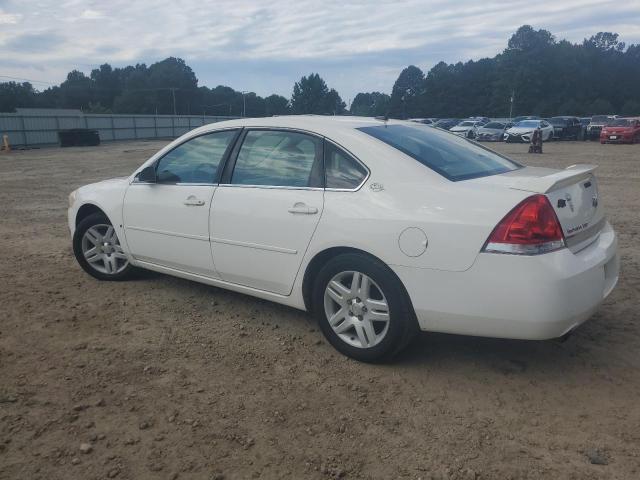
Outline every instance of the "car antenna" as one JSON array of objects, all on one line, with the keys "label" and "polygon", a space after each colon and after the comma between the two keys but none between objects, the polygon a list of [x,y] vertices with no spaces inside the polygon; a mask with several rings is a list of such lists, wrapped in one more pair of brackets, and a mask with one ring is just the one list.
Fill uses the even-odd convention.
[{"label": "car antenna", "polygon": [[387,121],[388,123],[389,118],[388,114],[386,114],[382,116],[376,116],[375,119],[384,121],[385,128],[387,125]]}]

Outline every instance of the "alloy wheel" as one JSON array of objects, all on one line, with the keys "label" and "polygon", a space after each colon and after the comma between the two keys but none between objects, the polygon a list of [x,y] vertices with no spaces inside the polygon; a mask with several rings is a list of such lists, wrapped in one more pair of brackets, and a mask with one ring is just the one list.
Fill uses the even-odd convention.
[{"label": "alloy wheel", "polygon": [[327,284],[324,295],[324,304],[325,314],[329,324],[340,339],[349,345],[360,348],[370,348],[379,344],[385,337],[389,329],[390,317],[390,309],[386,298],[381,288],[372,278],[358,271],[346,271],[337,274]]},{"label": "alloy wheel", "polygon": [[104,224],[97,224],[87,229],[82,238],[81,245],[82,253],[86,261],[94,270],[107,275],[114,275],[123,271],[128,265],[128,259],[122,249],[114,228],[112,225]]}]

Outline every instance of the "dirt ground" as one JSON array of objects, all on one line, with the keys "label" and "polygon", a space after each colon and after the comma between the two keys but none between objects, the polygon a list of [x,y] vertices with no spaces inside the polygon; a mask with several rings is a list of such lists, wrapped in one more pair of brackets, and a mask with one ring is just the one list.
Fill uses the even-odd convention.
[{"label": "dirt ground", "polygon": [[622,262],[620,284],[592,319],[565,343],[512,341],[423,333],[392,365],[370,365],[353,362],[334,351],[305,313],[208,286],[153,273],[127,283],[100,283],[83,272],[72,257],[66,220],[67,194],[80,185],[129,173],[165,143],[160,141],[108,143],[95,148],[46,148],[0,155],[0,479],[243,479],[247,478],[502,479],[638,479],[640,474],[640,147],[574,142],[545,144],[545,155],[526,155],[526,145],[495,145],[496,149],[526,164],[562,167],[578,162],[597,163],[601,197],[619,237]]}]

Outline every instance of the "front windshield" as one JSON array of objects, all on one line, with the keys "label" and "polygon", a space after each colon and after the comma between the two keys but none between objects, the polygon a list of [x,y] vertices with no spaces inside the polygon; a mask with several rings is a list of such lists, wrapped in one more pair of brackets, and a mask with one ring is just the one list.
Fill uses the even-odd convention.
[{"label": "front windshield", "polygon": [[527,120],[519,122],[514,126],[521,128],[536,128],[540,125],[540,121],[532,120]]},{"label": "front windshield", "polygon": [[452,181],[464,180],[503,173],[518,169],[520,165],[498,154],[475,143],[457,136],[437,129],[421,126],[390,124],[392,125],[363,127],[357,129],[387,144],[414,159]]},{"label": "front windshield", "polygon": [[501,123],[497,122],[491,122],[487,124],[482,128],[493,129],[501,129],[505,128],[505,125]]},{"label": "front windshield", "polygon": [[608,126],[618,126],[620,127],[623,126],[630,126],[631,124],[631,122],[627,119],[616,119],[609,122]]},{"label": "front windshield", "polygon": [[595,116],[591,118],[591,123],[598,124],[605,124],[609,122],[610,120],[610,118],[606,116]]}]

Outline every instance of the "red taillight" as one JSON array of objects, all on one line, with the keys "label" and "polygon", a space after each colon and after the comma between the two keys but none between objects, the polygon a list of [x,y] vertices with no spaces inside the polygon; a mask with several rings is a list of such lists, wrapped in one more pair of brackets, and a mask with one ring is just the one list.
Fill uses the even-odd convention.
[{"label": "red taillight", "polygon": [[486,242],[483,251],[490,252],[531,255],[549,252],[565,246],[563,232],[557,217],[546,196],[537,194],[527,198],[510,211],[496,226]]}]

